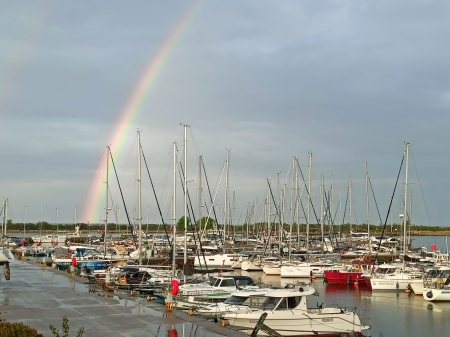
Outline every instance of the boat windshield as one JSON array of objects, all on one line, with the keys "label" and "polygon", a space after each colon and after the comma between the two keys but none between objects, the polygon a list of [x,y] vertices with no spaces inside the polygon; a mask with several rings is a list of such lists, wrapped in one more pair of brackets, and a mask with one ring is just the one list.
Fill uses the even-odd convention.
[{"label": "boat windshield", "polygon": [[263,304],[262,305],[261,309],[264,310],[271,310],[275,309],[275,308],[280,301],[281,299],[278,297],[267,297]]},{"label": "boat windshield", "polygon": [[211,279],[211,281],[209,283],[210,286],[214,286],[215,282],[216,284],[217,278],[215,278]]},{"label": "boat windshield", "polygon": [[224,303],[229,304],[235,304],[233,305],[241,304],[247,300],[247,297],[231,296],[227,299],[226,299]]}]

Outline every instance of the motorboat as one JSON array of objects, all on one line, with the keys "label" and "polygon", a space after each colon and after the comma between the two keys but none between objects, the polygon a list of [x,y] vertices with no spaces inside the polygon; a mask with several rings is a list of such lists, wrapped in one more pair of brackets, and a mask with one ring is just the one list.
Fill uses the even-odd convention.
[{"label": "motorboat", "polygon": [[223,302],[210,304],[203,307],[198,308],[193,311],[194,314],[206,317],[214,317],[216,318],[224,314],[241,310],[247,308],[256,308],[263,304],[265,300],[265,294],[274,289],[268,288],[263,288],[259,289],[247,289],[238,291],[233,293]]},{"label": "motorboat", "polygon": [[370,326],[363,324],[357,309],[343,306],[336,306],[319,305],[316,307],[307,307],[307,301],[308,297],[317,294],[315,289],[309,286],[301,286],[297,288],[288,288],[272,290],[266,294],[266,299],[259,310],[243,309],[239,311],[225,314],[223,316],[224,321],[235,328],[247,332],[252,331],[263,314],[267,314],[263,324],[283,336],[314,336],[318,335],[335,336],[342,336],[346,334],[353,334],[353,336],[362,336],[362,331],[370,328]]},{"label": "motorboat", "polygon": [[212,278],[209,282],[205,282],[197,284],[184,284],[179,287],[179,293],[175,296],[176,308],[189,309],[193,307],[201,305],[203,306],[209,303],[216,302],[224,302],[231,294],[237,290],[250,289],[259,289],[251,278],[246,276],[221,276]]}]

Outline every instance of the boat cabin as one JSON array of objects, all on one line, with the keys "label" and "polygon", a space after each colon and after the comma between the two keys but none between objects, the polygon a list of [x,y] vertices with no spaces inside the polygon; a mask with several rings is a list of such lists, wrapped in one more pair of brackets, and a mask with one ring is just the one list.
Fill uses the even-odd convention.
[{"label": "boat cabin", "polygon": [[265,302],[261,305],[260,309],[269,311],[292,310],[307,310],[307,296],[313,295],[317,295],[317,294],[314,288],[307,286],[305,287],[300,287],[297,289],[279,289],[273,290],[267,293]]}]

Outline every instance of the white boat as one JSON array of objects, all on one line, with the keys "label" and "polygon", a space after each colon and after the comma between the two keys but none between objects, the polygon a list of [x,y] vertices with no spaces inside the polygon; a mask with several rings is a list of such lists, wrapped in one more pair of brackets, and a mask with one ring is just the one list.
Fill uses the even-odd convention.
[{"label": "white boat", "polygon": [[241,269],[244,271],[261,271],[263,270],[262,266],[262,262],[260,257],[253,257],[246,260],[243,260],[241,265]]},{"label": "white boat", "polygon": [[450,277],[446,278],[448,279],[439,279],[437,282],[436,286],[432,288],[424,288],[423,291],[423,298],[428,301],[450,301]]},{"label": "white boat", "polygon": [[428,271],[426,275],[424,275],[422,282],[415,282],[410,284],[411,290],[417,295],[423,295],[424,288],[429,288],[436,287],[439,279],[445,279],[450,276],[450,266],[441,266],[439,267],[435,267]]},{"label": "white boat", "polygon": [[196,306],[203,306],[212,302],[222,302],[228,298],[234,291],[241,289],[259,289],[250,277],[242,276],[224,276],[220,277],[214,277],[209,283],[191,284],[187,284],[179,286],[179,294],[175,296],[176,308],[189,309]]},{"label": "white boat", "polygon": [[218,317],[226,313],[238,311],[242,309],[251,308],[256,308],[263,304],[265,300],[265,294],[274,289],[268,288],[262,288],[260,289],[256,289],[242,290],[237,292],[231,293],[231,296],[227,298],[224,302],[211,304],[208,305],[195,310],[194,313],[201,316],[210,317]]},{"label": "white boat", "polygon": [[[253,310],[247,309],[232,313],[223,314],[223,319],[230,325],[247,332],[252,331],[262,314],[267,313],[264,324],[282,336],[313,336],[317,335],[336,336],[342,336],[345,334],[352,334],[355,336],[362,336],[361,331],[371,328],[363,324],[356,310],[352,310],[345,307],[329,307],[325,306],[311,307],[307,307],[307,297],[317,294],[314,288],[307,286],[291,289],[279,289],[270,291],[266,295],[266,300],[260,310]],[[266,334],[260,332],[261,336]]]},{"label": "white boat", "polygon": [[409,285],[422,282],[422,272],[415,269],[408,270],[404,271],[402,265],[384,264],[379,266],[375,273],[369,276],[371,285],[373,291],[380,290],[385,290],[383,291],[392,290],[404,290],[408,289]]},{"label": "white boat", "polygon": [[212,255],[204,254],[204,259],[202,254],[199,256],[195,256],[194,261],[194,266],[199,267],[201,266],[204,267],[206,259],[206,264],[208,268],[231,268],[233,264],[241,259],[245,255],[239,254],[210,254]]},{"label": "white boat", "polygon": [[[331,263],[316,261],[318,262],[307,262],[286,264],[281,266],[281,278],[288,278],[290,277],[295,278],[308,278],[313,276],[320,277],[324,277],[324,271],[333,268],[338,268],[335,264]],[[339,267],[343,269],[343,266]]]}]

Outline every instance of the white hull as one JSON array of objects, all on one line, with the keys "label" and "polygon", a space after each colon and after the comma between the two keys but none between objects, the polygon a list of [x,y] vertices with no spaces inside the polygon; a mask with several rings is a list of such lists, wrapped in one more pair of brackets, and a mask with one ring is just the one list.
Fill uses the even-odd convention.
[{"label": "white hull", "polygon": [[450,301],[450,288],[442,289],[424,288],[423,291],[423,298],[428,301]]},{"label": "white hull", "polygon": [[415,282],[410,284],[411,289],[415,294],[416,295],[422,295],[423,293],[424,287],[423,282]]},{"label": "white hull", "polygon": [[280,274],[282,278],[310,278],[312,275],[312,269],[311,267],[299,266],[289,266],[285,265],[287,266],[281,266],[280,270]]},{"label": "white hull", "polygon": [[[317,309],[317,314],[310,311],[306,314],[301,311],[297,312],[293,310],[280,313],[269,311],[264,323],[267,326],[284,336],[315,335],[361,332],[361,323],[359,317],[354,312],[341,313],[339,309],[331,308],[325,308],[323,309]],[[225,316],[231,325],[246,328],[251,332],[259,319],[263,311],[256,311],[252,313],[225,314]],[[327,311],[336,311],[332,313],[327,313]],[[265,335],[262,331],[260,335]]]},{"label": "white hull", "polygon": [[370,279],[372,290],[375,291],[380,290],[389,291],[393,290],[394,291],[400,290],[404,290],[408,289],[408,285],[416,283],[418,284],[421,283],[423,284],[423,281],[419,279],[415,280],[407,279],[399,279],[377,278],[372,278]]},{"label": "white hull", "polygon": [[254,261],[244,260],[241,265],[241,269],[245,271],[263,271],[260,261]]},{"label": "white hull", "polygon": [[239,255],[231,254],[216,254],[214,255],[205,255],[205,259],[204,260],[203,255],[200,255],[200,259],[198,256],[195,256],[194,262],[194,266],[198,267],[202,266],[204,269],[205,265],[205,260],[208,268],[231,268],[233,263],[237,262],[239,258]]},{"label": "white hull", "polygon": [[281,267],[279,266],[267,265],[263,266],[265,265],[262,266],[263,272],[267,275],[281,275]]}]

